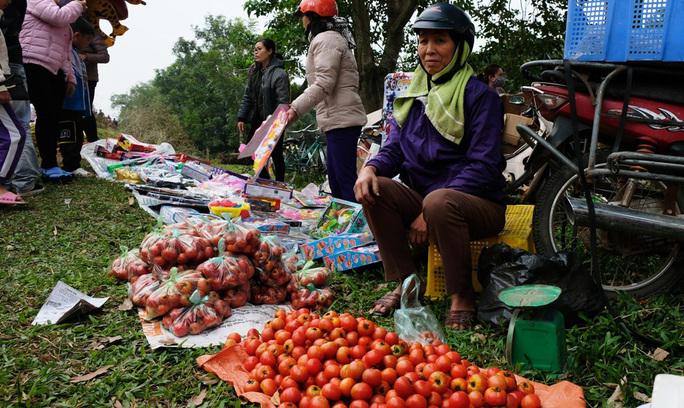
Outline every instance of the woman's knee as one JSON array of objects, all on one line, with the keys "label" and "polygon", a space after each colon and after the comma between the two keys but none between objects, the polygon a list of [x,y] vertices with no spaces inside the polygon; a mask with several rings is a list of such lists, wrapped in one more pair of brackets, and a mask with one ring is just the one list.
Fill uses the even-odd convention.
[{"label": "woman's knee", "polygon": [[443,219],[448,215],[460,214],[462,209],[459,197],[461,193],[457,191],[449,189],[438,189],[428,194],[423,201],[423,213],[426,218],[438,222]]}]

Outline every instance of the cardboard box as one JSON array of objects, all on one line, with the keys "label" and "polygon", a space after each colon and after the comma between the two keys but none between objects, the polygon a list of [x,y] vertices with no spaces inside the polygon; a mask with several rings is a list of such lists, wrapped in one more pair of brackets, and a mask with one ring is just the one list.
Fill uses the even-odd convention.
[{"label": "cardboard box", "polygon": [[530,118],[518,115],[512,114],[504,114],[505,122],[503,136],[503,142],[508,145],[514,146],[518,146],[520,140],[520,136],[516,128],[516,126],[520,124],[525,125],[529,125],[533,123],[533,118]]},{"label": "cardboard box", "polygon": [[209,180],[212,176],[210,167],[197,163],[189,162],[185,162],[181,170],[181,174],[184,176],[201,182]]},{"label": "cardboard box", "polygon": [[286,223],[275,220],[268,219],[262,218],[249,218],[243,220],[241,223],[250,228],[254,228],[262,232],[268,233],[289,234],[290,230],[290,225]]},{"label": "cardboard box", "polygon": [[355,248],[337,253],[333,255],[324,257],[324,264],[335,271],[340,272],[357,268],[381,262],[381,260],[377,244]]},{"label": "cardboard box", "polygon": [[367,233],[362,234],[347,234],[335,235],[320,239],[308,242],[299,246],[305,257],[310,260],[323,258],[325,256],[330,256],[346,250],[364,245],[373,241],[372,235]]},{"label": "cardboard box", "polygon": [[255,180],[250,180],[245,183],[244,194],[247,196],[256,197],[260,197],[272,199],[278,199],[282,201],[287,201],[291,199],[292,195],[292,189],[285,183],[270,180],[259,179]]}]

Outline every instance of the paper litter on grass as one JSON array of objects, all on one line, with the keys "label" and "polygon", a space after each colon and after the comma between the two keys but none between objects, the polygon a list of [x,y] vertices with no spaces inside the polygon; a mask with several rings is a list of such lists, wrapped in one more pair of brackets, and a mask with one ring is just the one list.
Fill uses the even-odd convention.
[{"label": "paper litter on grass", "polygon": [[31,325],[59,324],[71,316],[78,313],[87,313],[102,307],[109,298],[93,298],[73,288],[59,280],[49,296],[47,300],[43,305]]},{"label": "paper litter on grass", "polygon": [[233,309],[231,317],[223,321],[221,325],[213,329],[207,330],[197,335],[191,335],[184,337],[177,337],[163,327],[160,320],[146,321],[142,318],[143,310],[140,310],[141,321],[144,333],[152,349],[164,347],[198,348],[225,344],[228,334],[236,332],[242,336],[246,335],[248,330],[252,328],[261,329],[268,320],[272,319],[277,309],[282,308],[288,311],[292,309],[287,305],[254,305],[248,304],[239,308]]}]

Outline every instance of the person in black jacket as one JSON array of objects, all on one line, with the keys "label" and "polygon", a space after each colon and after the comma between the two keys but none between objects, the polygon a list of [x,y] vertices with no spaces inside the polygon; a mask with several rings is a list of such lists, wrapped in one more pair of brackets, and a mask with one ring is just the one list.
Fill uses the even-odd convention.
[{"label": "person in black jacket", "polygon": [[[27,92],[22,100],[14,98],[10,103],[19,121],[26,131],[27,137],[13,176],[9,181],[9,188],[16,193],[27,196],[41,192],[45,189],[37,180],[41,173],[35,148],[32,140],[30,126],[31,110]],[[11,74],[21,81],[25,90],[27,89],[26,76],[22,59],[22,50],[19,41],[19,36],[26,11],[27,0],[13,0],[5,10],[0,22],[0,27],[4,35],[8,52]]]},{"label": "person in black jacket", "polygon": [[[273,40],[265,38],[260,40],[255,44],[254,53],[255,62],[249,69],[248,81],[238,114],[238,128],[241,134],[245,133],[245,125],[250,124],[249,137],[250,139],[256,130],[267,117],[273,113],[279,104],[287,104],[290,100],[290,86],[288,74],[284,69],[283,61],[276,52],[276,45]],[[283,154],[283,141],[282,137],[275,147],[271,155],[274,163],[276,180],[284,182],[285,166]],[[258,177],[269,178],[268,172],[265,168]]]}]

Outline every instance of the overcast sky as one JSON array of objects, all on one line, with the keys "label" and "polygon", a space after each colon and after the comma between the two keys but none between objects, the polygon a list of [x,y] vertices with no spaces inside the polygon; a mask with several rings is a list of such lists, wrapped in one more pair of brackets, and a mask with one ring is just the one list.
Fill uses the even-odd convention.
[{"label": "overcast sky", "polygon": [[[230,19],[237,17],[247,19],[247,14],[243,9],[244,0],[147,0],[147,5],[128,5],[129,18],[122,22],[130,29],[125,35],[118,37],[115,45],[109,49],[111,59],[109,63],[99,65],[99,81],[95,94],[95,109],[100,109],[111,116],[116,114],[110,104],[111,95],[127,93],[130,88],[139,83],[151,80],[154,76],[155,70],[167,67],[173,62],[172,47],[180,37],[193,38],[193,26],[203,26],[206,15],[223,15]],[[104,32],[110,32],[110,27],[104,22],[100,22]],[[262,28],[265,21],[260,21]]]}]

